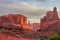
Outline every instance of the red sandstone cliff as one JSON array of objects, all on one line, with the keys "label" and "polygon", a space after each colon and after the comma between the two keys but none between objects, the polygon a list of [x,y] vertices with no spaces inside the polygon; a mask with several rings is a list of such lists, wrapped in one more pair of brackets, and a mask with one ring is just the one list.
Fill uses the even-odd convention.
[{"label": "red sandstone cliff", "polygon": [[[53,11],[49,11],[46,13],[46,16],[43,17],[43,18],[41,18],[41,23],[39,24],[39,23],[33,23],[33,30],[38,29],[39,27],[40,30],[39,33],[40,35],[45,35],[46,36],[48,34],[48,37],[50,35],[56,34],[56,31],[59,25],[60,26],[60,19],[58,18],[57,9],[56,7],[54,7]],[[12,31],[17,31],[14,29],[12,31],[10,31],[10,33],[13,33],[14,36],[17,33],[17,34],[21,34],[21,33],[19,33],[20,31],[18,31],[18,30],[21,30],[19,29],[19,26],[20,28],[22,27],[23,29],[32,29],[32,26],[30,25],[30,22],[28,22],[28,24],[27,24],[27,17],[26,16],[20,15],[19,14],[9,14],[9,15],[3,15],[3,16],[0,16],[0,27],[3,27],[4,29],[6,27],[9,28],[9,25],[10,27],[15,28],[16,27],[18,30],[17,30],[18,32],[12,32]],[[23,30],[23,31],[21,31],[24,34],[24,31],[26,33],[26,32],[32,32],[32,30]],[[8,30],[3,30],[4,32]],[[37,30],[36,31],[37,31]]]},{"label": "red sandstone cliff", "polygon": [[53,11],[49,11],[45,14],[47,15],[42,18],[41,19],[41,28],[43,29],[47,28],[46,29],[52,28],[50,29],[56,29],[59,25],[60,27],[60,21],[58,16],[57,9],[58,8],[54,7]]},{"label": "red sandstone cliff", "polygon": [[[2,24],[3,27],[9,25],[10,24],[15,26],[19,26],[17,25],[22,26],[23,26],[23,29],[28,29],[32,28],[27,24],[27,17],[19,14],[10,14],[8,15],[4,15],[0,17],[0,24]],[[1,26],[2,25],[0,25],[0,26]],[[27,27],[28,28],[26,28],[26,27]]]}]

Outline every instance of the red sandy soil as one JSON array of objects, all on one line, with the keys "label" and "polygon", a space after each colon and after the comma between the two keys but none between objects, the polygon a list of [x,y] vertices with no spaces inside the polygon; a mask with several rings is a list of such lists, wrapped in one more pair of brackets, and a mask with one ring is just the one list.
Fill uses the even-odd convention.
[{"label": "red sandy soil", "polygon": [[9,36],[2,34],[0,34],[0,40],[33,40],[35,39],[25,38],[18,38]]}]

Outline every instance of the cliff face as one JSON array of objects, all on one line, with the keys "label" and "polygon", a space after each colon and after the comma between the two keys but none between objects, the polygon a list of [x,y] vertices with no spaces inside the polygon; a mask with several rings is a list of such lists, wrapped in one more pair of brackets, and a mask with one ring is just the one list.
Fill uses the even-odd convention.
[{"label": "cliff face", "polygon": [[57,9],[58,8],[54,7],[53,11],[49,11],[45,14],[47,15],[42,18],[41,19],[41,28],[44,29],[46,28],[47,29],[53,30],[58,28],[59,25],[60,27],[60,21],[57,13]]},{"label": "cliff face", "polygon": [[57,9],[58,8],[54,7],[53,11],[49,11],[45,14],[47,15],[43,17],[45,18],[42,18],[41,22],[48,22],[52,21],[59,20],[59,18],[57,13]]},{"label": "cliff face", "polygon": [[53,11],[49,11],[46,13],[46,17],[45,15],[42,19],[41,17],[40,29],[40,35],[46,36],[50,36],[56,34],[57,32],[58,27],[60,27],[60,20],[58,16],[57,9],[58,8],[54,7]]},{"label": "cliff face", "polygon": [[1,22],[9,23],[13,23],[23,25],[27,24],[27,17],[26,17],[22,15],[16,14],[12,15],[14,14],[11,14],[7,15],[1,16]]},{"label": "cliff face", "polygon": [[27,17],[19,14],[8,14],[10,15],[6,15],[0,16],[0,28],[2,29],[2,33],[8,35],[13,36],[20,35],[24,34],[23,35],[28,32],[31,32],[32,30],[31,31],[32,27],[31,26],[27,24]]},{"label": "cliff face", "polygon": [[7,28],[12,27],[12,30],[15,30],[15,26],[17,29],[22,27],[24,29],[29,29],[30,31],[31,27],[31,26],[27,24],[27,17],[19,14],[10,14],[6,15],[0,16],[0,27]]},{"label": "cliff face", "polygon": [[[39,33],[40,32],[40,35],[47,35],[48,37],[50,35],[56,34],[57,28],[60,26],[60,20],[57,13],[57,8],[56,7],[54,7],[53,11],[49,11],[46,13],[46,16],[43,17],[43,18],[41,18],[41,23],[33,23],[33,25],[31,26],[30,21],[28,21],[28,23],[27,23],[27,17],[22,15],[19,15],[19,14],[9,14],[9,15],[3,15],[3,16],[0,16],[0,29],[2,26],[3,28],[9,28],[9,26],[13,28],[13,30],[12,31],[17,31],[17,32],[14,32],[14,33],[13,32],[10,32],[10,33],[13,33],[12,35],[13,35],[15,34],[18,33],[18,34],[21,34],[21,32],[23,32],[23,33],[28,33],[29,32],[29,33],[33,33],[33,31],[36,32],[37,30],[40,29]],[[20,32],[21,29],[18,29],[22,27],[23,29],[28,29]],[[7,30],[3,30],[5,33]],[[15,30],[16,27],[18,30]],[[33,29],[31,30],[31,29]],[[30,29],[30,30],[29,30]],[[11,31],[11,30],[10,31]],[[48,35],[47,34],[48,34]]]}]

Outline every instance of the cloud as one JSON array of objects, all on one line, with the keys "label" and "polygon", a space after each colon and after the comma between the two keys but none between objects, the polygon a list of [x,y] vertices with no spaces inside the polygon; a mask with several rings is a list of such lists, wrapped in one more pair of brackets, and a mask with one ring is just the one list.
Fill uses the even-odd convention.
[{"label": "cloud", "polygon": [[39,7],[31,5],[25,2],[20,2],[22,3],[14,3],[8,4],[2,7],[0,7],[0,12],[2,16],[2,12],[3,14],[6,13],[6,14],[13,13],[22,13],[22,14],[27,16],[30,17],[38,17],[45,14],[46,10],[42,9],[39,8]]},{"label": "cloud", "polygon": [[[38,7],[38,6],[35,6],[25,2],[21,2],[21,3],[9,3],[4,5],[4,6],[0,6],[0,15],[6,15],[6,14],[21,14],[27,16],[31,20],[32,23],[33,21],[35,22],[36,21],[36,22],[39,22],[39,19],[42,15],[45,15],[45,12],[47,11]],[[35,21],[34,21],[35,20]]]},{"label": "cloud", "polygon": [[0,0],[0,3],[8,3],[10,1],[8,0]]}]

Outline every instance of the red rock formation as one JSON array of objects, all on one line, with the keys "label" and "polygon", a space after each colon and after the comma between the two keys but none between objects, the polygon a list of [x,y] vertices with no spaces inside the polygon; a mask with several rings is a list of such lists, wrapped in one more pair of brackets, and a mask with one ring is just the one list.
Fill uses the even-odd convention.
[{"label": "red rock formation", "polygon": [[16,14],[8,14],[10,15],[6,15],[0,16],[0,27],[3,27],[2,32],[5,34],[15,36],[17,34],[21,34],[25,32],[30,32],[32,28],[31,26],[27,24],[27,17],[22,15]]},{"label": "red rock formation", "polygon": [[36,31],[39,29],[40,29],[40,23],[33,23],[33,30]]},{"label": "red rock formation", "polygon": [[28,25],[30,25],[30,20],[28,20]]},{"label": "red rock formation", "polygon": [[14,15],[12,14],[7,15],[9,16],[10,20],[14,21],[15,24],[27,25],[27,17],[22,15],[16,14]]},{"label": "red rock formation", "polygon": [[[43,18],[41,18],[41,24],[40,24],[41,25],[40,27],[43,31],[47,30],[46,31],[51,31],[51,30],[57,32],[57,29],[60,26],[60,21],[57,13],[57,8],[56,7],[54,7],[53,11],[49,11],[46,13],[46,16],[43,17]],[[51,32],[48,32],[51,33]],[[52,32],[52,33],[54,33]]]},{"label": "red rock formation", "polygon": [[54,7],[53,14],[53,18],[54,20],[58,20],[59,18],[58,19],[57,9],[58,8]]},{"label": "red rock formation", "polygon": [[39,25],[40,27],[39,23],[33,23],[33,28],[35,29],[39,29]]},{"label": "red rock formation", "polygon": [[0,25],[2,21],[2,23],[12,23],[13,25],[13,23],[17,25],[19,25],[17,24],[24,26],[22,25],[27,25],[27,17],[22,15],[16,14],[10,14],[8,15],[4,15],[0,17]]},{"label": "red rock formation", "polygon": [[[11,31],[7,30],[1,30],[6,33],[6,31],[10,32],[11,34],[10,35],[22,34],[21,33],[21,31],[24,35],[24,32],[32,32],[31,28],[32,29],[36,31],[38,30],[36,29],[41,29],[43,31],[40,31],[40,35],[49,35],[47,36],[51,35],[56,34],[56,29],[57,31],[58,26],[60,26],[60,19],[58,18],[57,9],[58,8],[54,7],[53,11],[49,11],[45,14],[47,15],[42,18],[41,19],[41,23],[40,24],[38,23],[33,23],[33,26],[30,25],[30,21],[29,20],[27,25],[27,17],[22,15],[16,14],[12,14],[0,16],[0,28],[1,26],[5,29],[6,28],[12,27],[12,30]],[[22,30],[18,28],[22,28],[21,27],[24,29],[28,29],[26,30],[20,31]],[[17,28],[17,29],[16,30],[16,28]]]},{"label": "red rock formation", "polygon": [[[50,22],[54,21],[59,20],[57,12],[57,8],[55,6],[53,10],[54,11],[49,11],[47,12],[45,17],[41,19],[41,25],[45,23],[47,23],[48,24]],[[46,25],[47,24],[45,24],[45,25]]]}]

